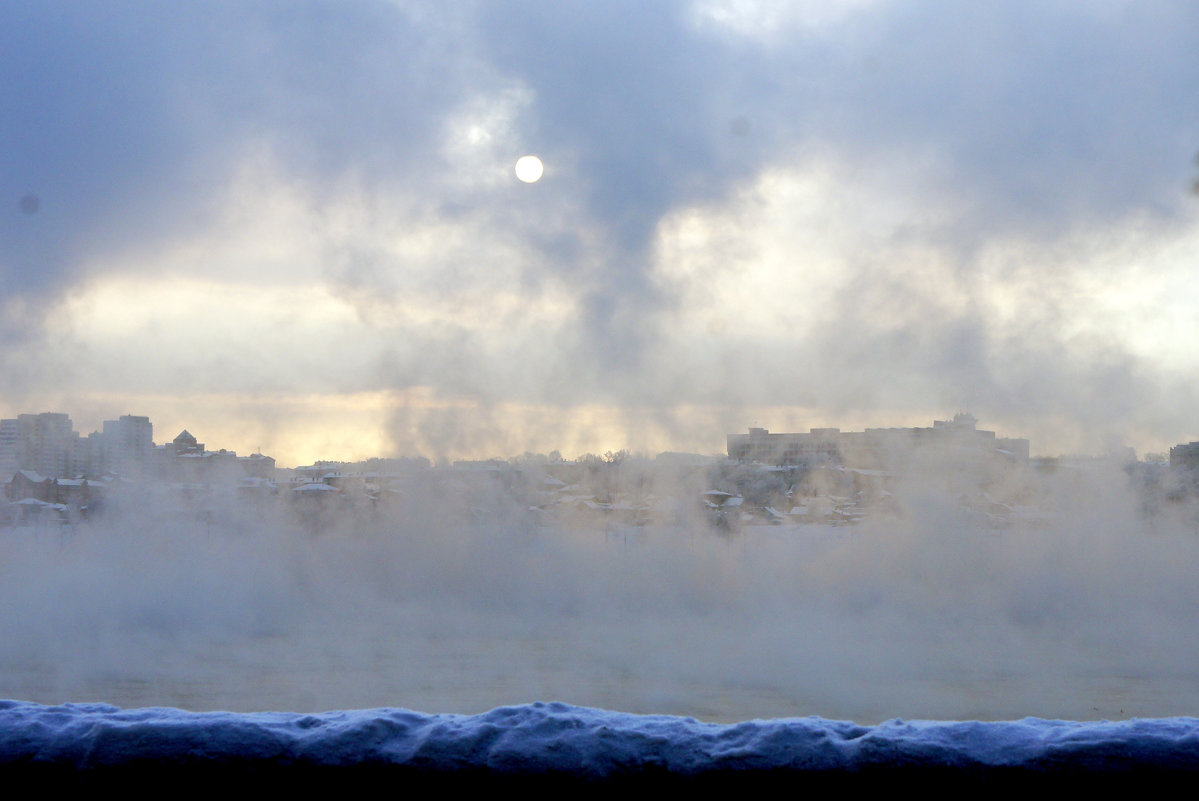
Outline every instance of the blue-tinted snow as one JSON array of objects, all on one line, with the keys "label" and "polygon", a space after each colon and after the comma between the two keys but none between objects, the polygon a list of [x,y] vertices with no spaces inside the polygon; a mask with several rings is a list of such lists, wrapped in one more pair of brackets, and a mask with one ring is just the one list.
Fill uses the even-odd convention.
[{"label": "blue-tinted snow", "polygon": [[191,712],[165,708],[123,709],[103,704],[42,705],[17,701],[0,701],[0,766],[45,764],[71,768],[92,768],[158,761],[220,762],[226,760],[314,766],[394,765],[433,771],[480,769],[496,774],[520,775],[558,773],[599,779],[650,770],[690,776],[746,771],[856,771],[902,766],[966,769],[1022,768],[1047,771],[1062,767],[1123,771],[1142,768],[1195,770],[1199,765],[1199,718],[1140,719],[1114,722],[1078,722],[1029,718],[1010,722],[948,722],[891,720],[871,727],[813,717],[714,724],[683,717],[629,714],[550,702],[498,708],[480,715],[426,714],[400,709],[341,711],[318,714]]}]

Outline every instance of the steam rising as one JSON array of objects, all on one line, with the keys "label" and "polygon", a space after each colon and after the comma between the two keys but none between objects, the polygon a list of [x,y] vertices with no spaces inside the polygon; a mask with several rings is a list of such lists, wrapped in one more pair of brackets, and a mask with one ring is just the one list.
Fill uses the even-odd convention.
[{"label": "steam rising", "polygon": [[1048,528],[994,530],[967,515],[931,481],[908,493],[904,513],[858,526],[747,526],[734,536],[719,536],[696,514],[674,523],[641,527],[529,521],[529,512],[496,496],[486,501],[486,514],[444,512],[436,497],[317,520],[229,505],[207,521],[146,512],[114,514],[67,535],[17,528],[0,537],[0,671],[4,695],[49,702],[81,699],[193,708],[312,710],[383,705],[470,713],[509,703],[551,699],[638,712],[669,712],[720,720],[816,714],[868,722],[894,717],[1009,718],[1030,715],[1084,719],[1196,713],[1199,697],[1193,677],[1199,642],[1191,633],[1199,602],[1192,566],[1199,554],[1193,521],[1166,513],[1146,520],[1120,472],[1051,485],[1054,523]]}]

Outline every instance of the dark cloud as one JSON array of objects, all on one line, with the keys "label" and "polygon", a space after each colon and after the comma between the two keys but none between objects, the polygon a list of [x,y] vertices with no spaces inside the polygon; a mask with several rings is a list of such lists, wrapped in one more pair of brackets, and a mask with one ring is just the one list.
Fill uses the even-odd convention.
[{"label": "dark cloud", "polygon": [[[1199,114],[1181,98],[1199,76],[1199,61],[1194,58],[1199,19],[1194,8],[1185,4],[1071,6],[1060,4],[1019,3],[987,8],[936,2],[891,5],[879,14],[862,15],[847,22],[846,38],[858,45],[842,52],[827,77],[829,103],[838,116],[820,135],[836,137],[839,146],[875,158],[930,158],[930,188],[961,200],[961,224],[976,238],[999,230],[1053,236],[1063,227],[1078,223],[1102,223],[1134,212],[1173,213],[1180,207],[1180,172]],[[854,78],[854,65],[865,58],[877,67]]]},{"label": "dark cloud", "polygon": [[352,169],[397,184],[433,167],[427,155],[444,109],[468,88],[453,57],[430,59],[441,41],[436,24],[418,29],[409,17],[389,4],[365,4],[339,9],[323,4],[183,4],[169,8],[117,3],[104,8],[52,3],[6,8],[0,32],[0,67],[8,78],[0,92],[4,147],[0,160],[0,185],[33,190],[46,205],[39,228],[6,214],[0,230],[0,269],[16,289],[34,293],[60,291],[88,260],[102,254],[166,239],[210,225],[239,161],[250,148],[265,147],[320,196],[329,192],[339,176]]},{"label": "dark cloud", "polygon": [[7,8],[3,54],[4,180],[18,198],[31,188],[67,216],[80,247],[152,233],[166,221],[187,226],[227,176],[228,162],[257,137],[279,150],[289,169],[322,185],[351,170],[384,182],[414,181],[439,168],[435,153],[445,116],[464,96],[517,79],[535,93],[526,133],[550,157],[570,157],[590,221],[602,225],[614,254],[603,266],[631,294],[644,292],[644,249],[662,216],[680,205],[719,199],[781,154],[816,142],[864,165],[929,155],[928,183],[911,191],[957,194],[967,221],[977,227],[1029,224],[1086,213],[1102,218],[1140,208],[1165,212],[1179,204],[1199,113],[1185,98],[1199,76],[1197,11],[1182,3],[1094,9],[1026,4],[978,9],[943,3],[895,4],[844,19],[820,33],[798,30],[774,49],[695,25],[686,3],[568,4],[525,1],[454,14],[373,2],[340,9],[322,4],[210,4],[151,9],[135,4],[98,9],[54,4]]}]

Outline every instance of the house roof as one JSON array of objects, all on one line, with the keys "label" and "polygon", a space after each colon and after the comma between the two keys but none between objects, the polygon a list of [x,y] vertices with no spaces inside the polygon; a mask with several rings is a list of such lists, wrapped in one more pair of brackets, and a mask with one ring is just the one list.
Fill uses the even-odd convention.
[{"label": "house roof", "polygon": [[303,484],[292,489],[293,492],[311,493],[316,492],[340,492],[337,488],[327,484],[314,482],[312,483]]}]

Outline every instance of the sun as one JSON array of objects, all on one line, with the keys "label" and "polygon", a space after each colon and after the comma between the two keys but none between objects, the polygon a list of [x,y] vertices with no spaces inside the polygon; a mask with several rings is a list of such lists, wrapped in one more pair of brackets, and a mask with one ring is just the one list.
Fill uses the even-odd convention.
[{"label": "sun", "polygon": [[536,155],[525,155],[518,159],[515,165],[515,173],[517,178],[523,182],[528,183],[533,183],[539,180],[543,176],[544,168],[542,161]]}]

